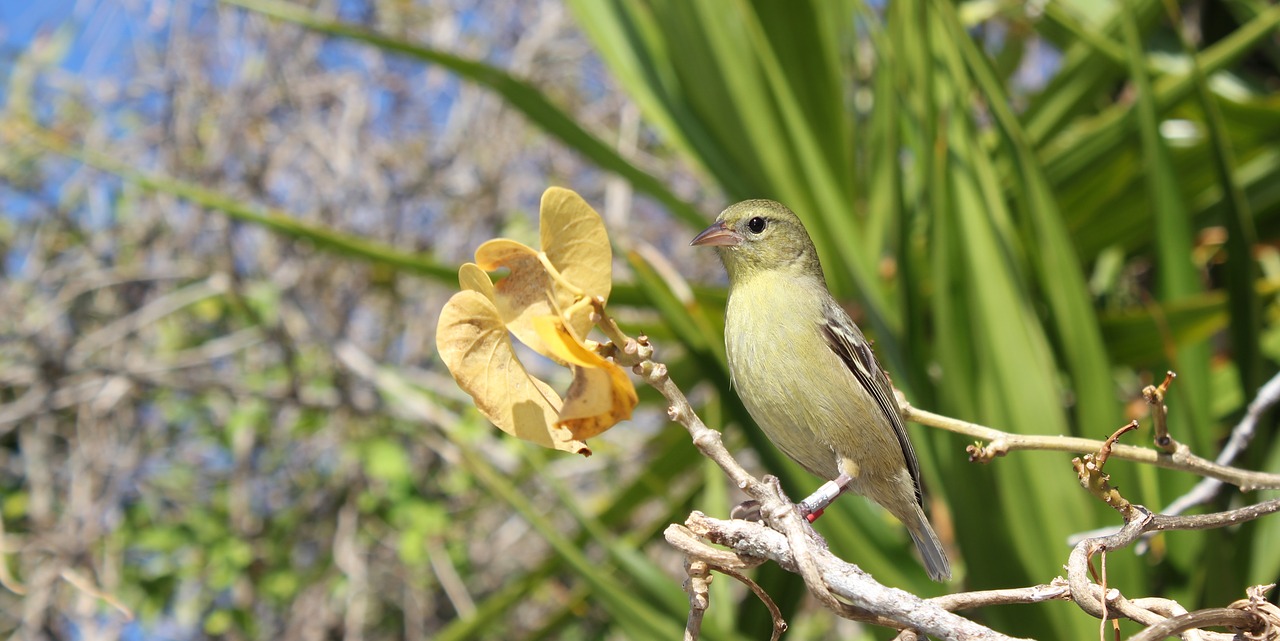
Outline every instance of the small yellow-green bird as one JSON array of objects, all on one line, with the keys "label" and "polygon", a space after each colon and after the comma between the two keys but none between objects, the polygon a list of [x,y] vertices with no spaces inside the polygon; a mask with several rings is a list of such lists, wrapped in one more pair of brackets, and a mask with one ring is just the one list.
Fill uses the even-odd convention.
[{"label": "small yellow-green bird", "polygon": [[750,415],[779,449],[812,473],[830,481],[799,505],[806,516],[817,514],[843,491],[850,490],[878,502],[906,526],[932,579],[942,582],[950,578],[949,561],[923,511],[918,463],[901,418],[892,387],[860,329],[830,295],[815,247],[797,215],[781,204],[770,200],[749,200],[732,205],[692,241],[692,245],[716,247],[731,281],[726,312],[726,346],[732,382]]}]

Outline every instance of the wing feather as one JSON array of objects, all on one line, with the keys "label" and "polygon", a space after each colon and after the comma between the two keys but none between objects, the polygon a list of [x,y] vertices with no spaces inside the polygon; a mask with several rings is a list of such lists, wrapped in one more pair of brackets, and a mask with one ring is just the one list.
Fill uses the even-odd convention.
[{"label": "wing feather", "polygon": [[859,382],[870,394],[891,425],[898,441],[913,481],[917,503],[923,505],[919,466],[917,458],[908,437],[889,379],[879,364],[869,343],[844,310],[833,301],[828,301],[824,308],[825,319],[821,329],[829,346],[845,364]]}]

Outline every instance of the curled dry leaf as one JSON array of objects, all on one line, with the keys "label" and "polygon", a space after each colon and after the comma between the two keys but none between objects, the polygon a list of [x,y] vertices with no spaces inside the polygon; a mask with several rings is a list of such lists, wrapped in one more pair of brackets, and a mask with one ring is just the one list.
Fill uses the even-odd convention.
[{"label": "curled dry leaf", "polygon": [[[544,252],[559,272],[564,280],[581,290],[588,297],[600,297],[607,300],[611,290],[612,277],[611,273],[612,255],[606,229],[600,216],[580,195],[568,189],[553,187],[544,192],[540,206],[540,241]],[[584,328],[574,324],[574,329],[581,337],[586,333]]]},{"label": "curled dry leaf", "polygon": [[[458,273],[462,291],[453,297],[442,312],[437,333],[437,349],[462,389],[472,396],[481,412],[500,428],[521,439],[562,450],[590,454],[583,441],[630,417],[637,402],[636,390],[622,369],[589,349],[583,339],[591,329],[593,300],[607,301],[611,288],[611,250],[602,219],[577,193],[555,187],[544,192],[540,209],[540,252],[510,239],[495,239],[482,244],[475,252],[476,263],[464,264]],[[529,374],[516,358],[508,331],[528,347],[573,370],[573,381],[563,402],[547,384]],[[510,272],[495,284],[487,273],[506,268]]]},{"label": "curled dry leaf", "polygon": [[634,386],[621,368],[587,348],[570,327],[560,317],[546,316],[533,319],[533,324],[543,342],[562,360],[570,365],[574,376],[558,418],[559,424],[568,429],[575,438],[584,439],[600,434],[622,420],[629,419],[638,400]]},{"label": "curled dry leaf", "polygon": [[[536,252],[524,244],[508,239],[493,239],[482,244],[475,252],[476,263],[480,269],[491,272],[506,267],[510,272],[488,290],[504,324],[523,343],[541,354],[550,357],[551,353],[541,342],[531,324],[531,318],[548,315],[559,315],[561,308],[554,298],[554,286],[551,278],[541,263]],[[474,275],[467,280],[476,281]],[[464,278],[460,271],[460,281]]]},{"label": "curled dry leaf", "polygon": [[537,251],[519,242],[508,239],[495,239],[482,244],[474,255],[480,269],[491,272],[505,267],[510,272],[493,287],[491,296],[510,331],[529,347],[546,356],[557,359],[542,343],[531,325],[531,318],[550,315],[567,317],[570,325],[579,336],[586,336],[591,326],[589,305],[579,304],[581,299],[598,297],[607,301],[611,288],[611,249],[602,219],[577,193],[563,188],[551,188],[544,192],[540,208],[540,241],[546,260],[558,274],[558,278],[548,271]]},{"label": "curled dry leaf", "polygon": [[461,289],[479,292],[491,300],[495,300],[495,288],[488,274],[477,265],[473,263],[464,263],[459,270],[459,281]]},{"label": "curled dry leaf", "polygon": [[[516,357],[507,328],[493,300],[481,292],[468,289],[455,294],[444,307],[437,328],[437,350],[461,388],[470,395],[483,415],[504,431],[518,438],[551,448],[587,455],[591,452],[584,442],[573,437],[570,430],[557,426],[563,402],[551,387],[529,374]],[[482,287],[478,282],[463,275],[464,287],[468,282]]]}]

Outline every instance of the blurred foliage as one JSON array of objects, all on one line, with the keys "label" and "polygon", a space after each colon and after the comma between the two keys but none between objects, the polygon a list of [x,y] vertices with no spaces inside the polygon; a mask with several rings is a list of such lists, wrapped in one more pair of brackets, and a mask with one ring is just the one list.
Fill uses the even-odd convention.
[{"label": "blurred foliage", "polygon": [[[536,197],[548,183],[573,187],[601,210],[621,251],[612,303],[631,329],[648,333],[709,424],[728,427],[728,441],[800,496],[816,483],[765,443],[728,389],[719,327],[723,293],[684,283],[714,280],[717,267],[682,247],[724,200],[776,197],[806,218],[836,293],[851,303],[898,385],[917,406],[1011,431],[1102,437],[1145,409],[1133,403],[1141,386],[1171,368],[1180,373],[1170,396],[1173,435],[1209,457],[1280,356],[1280,311],[1274,300],[1280,226],[1280,8],[1264,2],[965,2],[568,1],[529,3],[320,3],[236,0],[233,7],[158,3],[147,23],[161,25],[115,84],[74,71],[76,20],[9,49],[0,132],[0,297],[9,313],[0,320],[0,485],[9,565],[28,593],[0,595],[0,629],[32,636],[109,636],[122,630],[186,638],[673,638],[684,623],[680,560],[661,543],[661,529],[694,509],[723,514],[737,498],[643,390],[635,421],[610,431],[587,462],[513,442],[485,423],[441,371],[430,333],[459,263],[486,237],[532,238]],[[1118,521],[1077,487],[1066,455],[1021,452],[983,467],[967,463],[961,438],[913,427],[934,519],[959,571],[953,586],[929,583],[898,524],[862,500],[841,500],[818,524],[834,550],[886,582],[920,594],[1043,583],[1060,574],[1069,535]],[[1191,609],[1234,601],[1246,585],[1280,579],[1274,518],[1234,529],[1161,535],[1144,557],[1125,551],[1108,556],[1108,579],[1128,595],[1164,595]],[[1045,639],[1092,638],[1098,624],[1066,603],[988,609],[979,618],[1003,631]],[[766,567],[755,576],[785,609],[795,638],[855,637],[860,629],[805,606],[797,577]],[[760,638],[768,615],[742,587],[718,581],[705,630],[709,639]],[[1158,509],[1195,483],[1185,475],[1113,463],[1112,477],[1128,498]],[[1275,422],[1266,422],[1242,465],[1280,471]],[[57,578],[72,568],[141,615],[131,624],[103,601]],[[1224,492],[1216,507],[1258,497]]]}]

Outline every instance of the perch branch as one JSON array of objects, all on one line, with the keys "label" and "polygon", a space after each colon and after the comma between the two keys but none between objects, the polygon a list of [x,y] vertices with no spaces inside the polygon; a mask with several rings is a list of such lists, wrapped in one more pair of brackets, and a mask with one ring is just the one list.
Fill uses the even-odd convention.
[{"label": "perch branch", "polygon": [[[900,628],[909,627],[937,638],[991,640],[1012,638],[947,611],[937,603],[921,598],[899,589],[886,587],[876,582],[857,566],[840,559],[824,548],[810,547],[809,551],[825,585],[830,593],[871,616],[859,619]],[[790,540],[783,534],[760,522],[716,519],[694,511],[684,525],[697,537],[729,548],[738,554],[753,558],[764,558],[776,562],[789,571],[799,572]]]}]

